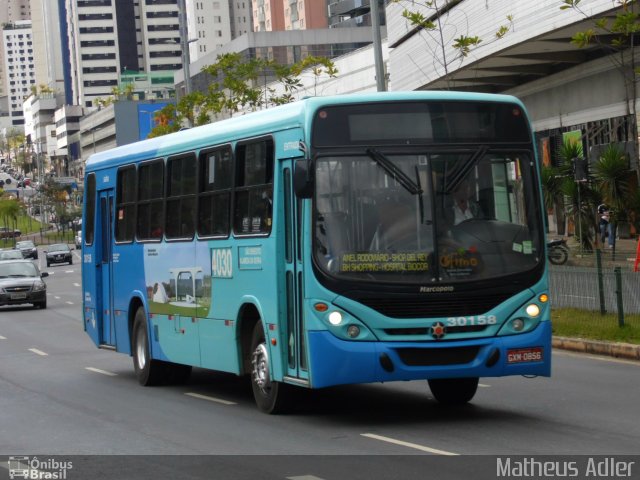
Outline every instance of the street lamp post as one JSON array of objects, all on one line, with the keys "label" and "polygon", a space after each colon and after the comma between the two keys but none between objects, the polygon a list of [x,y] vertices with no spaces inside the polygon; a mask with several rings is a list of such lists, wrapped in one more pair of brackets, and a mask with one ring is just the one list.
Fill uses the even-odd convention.
[{"label": "street lamp post", "polygon": [[385,76],[381,42],[380,23],[379,9],[378,0],[369,0],[370,6],[370,11],[372,27],[373,38],[374,58],[376,77],[377,91],[381,92],[386,90],[386,80]]}]

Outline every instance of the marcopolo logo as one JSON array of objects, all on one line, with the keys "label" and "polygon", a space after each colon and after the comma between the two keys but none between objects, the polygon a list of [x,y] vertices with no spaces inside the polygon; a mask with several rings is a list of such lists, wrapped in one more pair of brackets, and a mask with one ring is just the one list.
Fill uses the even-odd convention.
[{"label": "marcopolo logo", "polygon": [[9,478],[12,480],[21,478],[25,479],[40,480],[63,480],[67,479],[67,471],[73,468],[72,461],[62,461],[51,458],[43,459],[36,457],[31,458],[27,456],[10,456],[8,462]]}]

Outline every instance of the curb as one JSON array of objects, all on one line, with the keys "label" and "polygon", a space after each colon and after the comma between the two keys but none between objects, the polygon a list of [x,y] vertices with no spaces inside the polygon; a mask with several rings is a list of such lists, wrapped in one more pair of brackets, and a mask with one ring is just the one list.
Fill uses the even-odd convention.
[{"label": "curb", "polygon": [[592,354],[607,355],[613,357],[634,360],[640,360],[640,345],[624,343],[620,343],[592,340],[587,340],[578,338],[558,337],[554,336],[552,340],[552,346],[556,348]]}]

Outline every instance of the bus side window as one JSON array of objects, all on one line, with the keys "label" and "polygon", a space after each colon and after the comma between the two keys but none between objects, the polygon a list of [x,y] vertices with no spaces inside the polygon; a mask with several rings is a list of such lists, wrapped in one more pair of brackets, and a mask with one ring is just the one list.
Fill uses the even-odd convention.
[{"label": "bus side window", "polygon": [[237,166],[237,177],[235,193],[234,230],[236,234],[267,234],[271,232],[272,216],[272,210],[274,150],[272,139],[238,145],[236,150]]},{"label": "bus side window", "polygon": [[227,236],[229,232],[230,198],[233,183],[232,166],[232,154],[230,146],[226,146],[201,153],[199,158],[198,217],[197,232],[200,237],[219,236]]}]

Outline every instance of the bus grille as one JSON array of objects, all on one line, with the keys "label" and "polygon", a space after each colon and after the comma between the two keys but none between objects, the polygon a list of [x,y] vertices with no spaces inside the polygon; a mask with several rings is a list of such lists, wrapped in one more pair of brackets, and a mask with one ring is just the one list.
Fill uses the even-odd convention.
[{"label": "bus grille", "polygon": [[[415,327],[411,328],[396,328],[384,329],[384,332],[389,335],[403,336],[420,335],[427,335],[429,332],[429,327]],[[447,334],[458,333],[472,333],[481,332],[486,329],[486,325],[469,325],[467,326],[447,326],[446,329]]]},{"label": "bus grille", "polygon": [[351,296],[354,300],[358,301],[384,315],[393,318],[440,318],[445,317],[479,315],[489,311],[512,296],[510,292],[482,295],[475,297],[469,294],[444,297],[408,297],[404,296],[394,297],[378,296],[374,297],[364,296]]},{"label": "bus grille", "polygon": [[437,348],[400,348],[396,350],[402,362],[408,366],[440,366],[447,365],[466,364],[472,362],[476,357],[481,346],[469,346],[467,347]]}]

